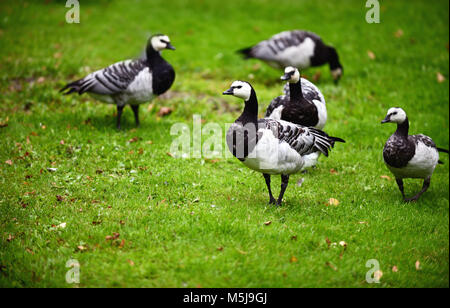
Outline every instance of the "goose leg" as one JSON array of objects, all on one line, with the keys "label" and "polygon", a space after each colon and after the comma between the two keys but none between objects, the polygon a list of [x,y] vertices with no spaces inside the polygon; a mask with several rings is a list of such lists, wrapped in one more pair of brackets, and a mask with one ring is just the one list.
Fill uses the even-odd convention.
[{"label": "goose leg", "polygon": [[124,105],[117,105],[117,129],[120,130],[121,126],[121,118],[124,107]]},{"label": "goose leg", "polygon": [[273,196],[271,189],[271,179],[269,174],[263,174],[269,193],[270,198],[269,203],[270,204],[275,204],[276,202],[275,198]]},{"label": "goose leg", "polygon": [[139,118],[139,105],[130,105],[134,113],[135,121],[137,127],[141,126],[140,125]]},{"label": "goose leg", "polygon": [[405,196],[404,189],[403,180],[401,179],[396,179],[397,184],[402,194],[403,199],[405,200]]},{"label": "goose leg", "polygon": [[281,175],[281,189],[280,194],[277,201],[277,205],[281,205],[283,196],[288,185],[289,179],[289,175]]},{"label": "goose leg", "polygon": [[422,194],[426,192],[430,185],[431,180],[431,176],[429,177],[427,177],[424,181],[422,189],[417,195],[411,198],[405,199],[405,202],[414,202],[418,200]]}]

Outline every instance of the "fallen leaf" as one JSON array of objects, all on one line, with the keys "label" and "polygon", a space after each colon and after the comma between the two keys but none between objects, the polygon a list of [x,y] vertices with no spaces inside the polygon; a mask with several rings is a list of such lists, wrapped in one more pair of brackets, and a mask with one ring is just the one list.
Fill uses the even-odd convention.
[{"label": "fallen leaf", "polygon": [[223,251],[223,247],[219,247],[218,246],[217,251]]},{"label": "fallen leaf", "polygon": [[446,79],[439,71],[436,75],[438,83],[443,83]]},{"label": "fallen leaf", "polygon": [[420,267],[420,263],[421,262],[417,261],[416,260],[415,265],[416,270],[420,270],[421,268]]},{"label": "fallen leaf", "polygon": [[264,225],[268,226],[269,225],[273,222],[269,221],[266,221],[265,223],[264,221]]},{"label": "fallen leaf", "polygon": [[161,117],[166,116],[172,113],[172,108],[168,107],[161,107],[157,115]]},{"label": "fallen leaf", "polygon": [[46,169],[50,172],[56,172],[57,170],[57,168],[48,168]]},{"label": "fallen leaf", "polygon": [[83,251],[86,250],[86,247],[82,245],[78,245],[80,246],[77,246],[77,248],[79,251]]},{"label": "fallen leaf", "polygon": [[339,245],[343,247],[347,247],[347,243],[345,241],[341,241],[340,240]]},{"label": "fallen leaf", "polygon": [[66,228],[66,222],[64,222],[62,223],[55,227],[55,228],[62,229]]},{"label": "fallen leaf", "polygon": [[171,157],[173,157],[173,154],[169,152],[166,152],[166,156],[167,155]]},{"label": "fallen leaf", "polygon": [[381,277],[383,276],[383,272],[380,270],[378,270],[374,272],[374,277],[375,281],[380,281]]},{"label": "fallen leaf", "polygon": [[139,139],[139,137],[134,137],[130,139],[129,138],[128,142],[131,143],[137,142]]},{"label": "fallen leaf", "polygon": [[132,260],[128,259],[127,262],[132,266],[136,265],[135,264]]},{"label": "fallen leaf", "polygon": [[321,76],[321,72],[320,71],[316,72],[313,76],[312,79],[314,82],[318,82],[320,80]]},{"label": "fallen leaf", "polygon": [[395,37],[398,38],[402,37],[404,34],[403,30],[402,29],[398,29],[394,34]]},{"label": "fallen leaf", "polygon": [[245,255],[248,253],[239,249],[236,249],[240,254]]},{"label": "fallen leaf", "polygon": [[125,240],[123,238],[120,244],[119,243],[119,248],[123,248],[125,244]]},{"label": "fallen leaf", "polygon": [[367,53],[368,57],[372,60],[375,60],[376,56],[375,55],[372,51],[368,50]]},{"label": "fallen leaf", "polygon": [[328,237],[325,239],[325,240],[327,244],[328,248],[330,248],[332,242],[330,241]]},{"label": "fallen leaf", "polygon": [[338,174],[338,173],[333,167],[331,170],[330,168],[330,173],[333,174]]},{"label": "fallen leaf", "polygon": [[64,199],[64,197],[60,195],[56,195],[56,198],[58,202],[62,202]]},{"label": "fallen leaf", "polygon": [[10,242],[16,237],[14,236],[10,234],[9,233],[7,240],[9,242]]},{"label": "fallen leaf", "polygon": [[5,163],[9,165],[13,165],[13,164],[12,160],[6,160]]},{"label": "fallen leaf", "polygon": [[340,204],[339,200],[338,200],[334,198],[330,198],[327,204],[327,205],[334,206],[338,206]]},{"label": "fallen leaf", "polygon": [[293,263],[298,262],[298,259],[294,256],[293,255],[290,259],[290,262]]},{"label": "fallen leaf", "polygon": [[30,248],[26,248],[26,251],[31,254],[34,255],[34,253]]},{"label": "fallen leaf", "polygon": [[335,271],[337,271],[338,270],[336,266],[335,266],[331,263],[330,262],[326,262],[326,265],[333,269]]},{"label": "fallen leaf", "polygon": [[386,175],[384,175],[380,176],[381,179],[385,179],[389,181],[391,181],[391,177],[390,177]]},{"label": "fallen leaf", "polygon": [[296,241],[297,239],[297,235],[293,235],[292,237],[291,235],[291,240],[292,240]]},{"label": "fallen leaf", "polygon": [[398,272],[398,267],[397,266],[393,266],[392,271],[394,272]]}]

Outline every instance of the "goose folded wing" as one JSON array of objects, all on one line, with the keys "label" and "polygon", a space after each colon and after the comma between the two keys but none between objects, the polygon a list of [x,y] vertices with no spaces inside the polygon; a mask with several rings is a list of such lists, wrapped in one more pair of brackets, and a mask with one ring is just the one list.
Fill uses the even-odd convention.
[{"label": "goose folded wing", "polygon": [[112,95],[124,92],[133,81],[139,73],[139,72],[145,68],[145,64],[143,60],[127,60],[113,64],[103,69],[94,72],[82,79],[74,82],[66,86],[63,90],[67,89],[71,89],[72,92],[77,92],[80,94],[87,92],[104,95]]},{"label": "goose folded wing", "polygon": [[286,142],[289,146],[295,150],[301,155],[307,155],[319,151],[327,157],[329,151],[334,145],[333,137],[330,137],[322,131],[312,128],[310,128],[284,121],[278,121],[264,118],[262,123],[266,129],[270,129],[276,138],[277,138],[282,142]]}]

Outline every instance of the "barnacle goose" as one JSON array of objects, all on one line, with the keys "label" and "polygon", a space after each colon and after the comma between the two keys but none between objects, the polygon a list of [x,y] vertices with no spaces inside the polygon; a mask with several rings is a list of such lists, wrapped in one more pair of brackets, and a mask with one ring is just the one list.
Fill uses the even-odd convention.
[{"label": "barnacle goose", "polygon": [[[245,105],[243,113],[230,127],[226,136],[227,145],[231,153],[249,168],[262,173],[265,179],[270,198],[269,203],[280,205],[289,180],[289,176],[301,170],[304,165],[304,156],[319,151],[328,157],[328,151],[333,147],[335,142],[346,142],[339,138],[329,136],[321,130],[306,127],[281,120],[277,120],[266,118],[258,120],[258,103],[256,93],[249,83],[242,81],[235,81],[228,90],[222,93],[226,95],[232,95],[244,99]],[[282,182],[280,195],[276,201],[271,192],[270,175],[280,174]]]},{"label": "barnacle goose", "polygon": [[[442,163],[439,159],[439,152],[443,152],[448,153],[448,150],[437,148],[436,145],[430,137],[421,134],[417,135],[408,135],[409,127],[409,120],[404,110],[400,108],[390,108],[385,118],[381,123],[397,123],[397,129],[393,135],[386,142],[383,152],[384,161],[388,168],[394,175],[405,202],[417,201],[424,192],[429,188],[431,177],[437,164]],[[420,178],[424,179],[423,188],[418,194],[410,198],[405,197],[403,181],[404,178]]]},{"label": "barnacle goose", "polygon": [[260,42],[254,46],[242,49],[238,51],[244,55],[245,59],[252,58],[256,58],[262,60],[274,68],[282,68],[288,66],[292,66],[304,69],[311,67],[320,66],[328,63],[330,68],[333,79],[337,84],[343,73],[343,68],[339,60],[337,52],[335,48],[324,44],[321,38],[314,33],[300,30],[293,30],[279,33],[266,40]]},{"label": "barnacle goose", "polygon": [[117,118],[117,128],[120,129],[122,111],[126,104],[130,105],[134,113],[136,124],[139,127],[139,104],[144,103],[165,92],[170,88],[175,78],[175,73],[173,67],[161,57],[160,52],[164,49],[175,49],[171,44],[168,36],[160,34],[156,34],[149,38],[144,56],[138,59],[131,60],[127,60],[113,64],[103,69],[96,71],[81,79],[68,84],[60,91],[66,95],[76,92],[80,95],[87,92],[96,98],[107,103],[116,104],[118,113]]},{"label": "barnacle goose", "polygon": [[[273,99],[266,112],[266,117],[278,120],[282,120],[309,127],[313,127],[321,130],[325,126],[327,119],[327,114],[326,105],[324,97],[318,88],[313,84],[300,76],[299,70],[294,67],[290,66],[285,68],[284,74],[280,79],[288,82],[284,89],[285,95],[280,96]],[[311,167],[316,165],[321,152],[317,152],[305,156],[305,164],[304,169]]]}]

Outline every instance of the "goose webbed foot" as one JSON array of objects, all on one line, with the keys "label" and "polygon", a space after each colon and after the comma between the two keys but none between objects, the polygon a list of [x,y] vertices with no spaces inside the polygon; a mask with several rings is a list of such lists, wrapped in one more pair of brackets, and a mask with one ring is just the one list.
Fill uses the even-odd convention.
[{"label": "goose webbed foot", "polygon": [[120,130],[121,128],[121,117],[123,112],[124,106],[121,106],[117,105],[117,130]]},{"label": "goose webbed foot", "polygon": [[404,202],[408,202],[406,203],[412,202],[416,202],[420,198],[422,194],[426,192],[430,185],[431,179],[431,177],[427,177],[424,181],[423,186],[421,190],[418,194],[413,197],[409,198],[404,198]]},{"label": "goose webbed foot", "polygon": [[289,175],[281,175],[281,189],[280,194],[279,196],[276,204],[279,206],[281,206],[283,197],[286,189],[288,185],[289,179]]},{"label": "goose webbed foot", "polygon": [[130,105],[130,106],[132,109],[133,110],[135,119],[136,127],[139,127],[140,126],[139,115],[139,105]]},{"label": "goose webbed foot", "polygon": [[270,204],[275,204],[276,202],[275,198],[273,196],[271,189],[271,179],[269,174],[263,174],[269,193],[270,198],[269,203]]}]

